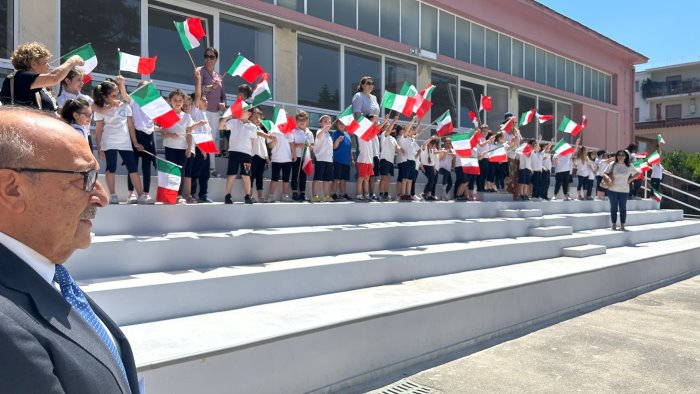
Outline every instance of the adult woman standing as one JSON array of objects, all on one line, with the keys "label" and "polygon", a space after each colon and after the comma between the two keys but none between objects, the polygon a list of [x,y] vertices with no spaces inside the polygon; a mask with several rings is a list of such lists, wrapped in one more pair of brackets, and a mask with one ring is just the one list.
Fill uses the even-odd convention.
[{"label": "adult woman standing", "polygon": [[[226,104],[226,96],[223,87],[222,76],[214,70],[218,59],[219,53],[214,47],[210,47],[205,50],[204,57],[205,66],[198,68],[201,78],[202,93],[207,102],[207,108],[205,114],[209,124],[213,128],[218,127],[220,112],[225,110]],[[216,130],[212,130],[213,137],[220,142],[219,147],[222,152],[228,151],[228,139],[224,137]],[[215,171],[215,160],[210,160],[210,168]]]},{"label": "adult woman standing", "polygon": [[61,82],[75,66],[81,66],[85,63],[79,56],[75,55],[53,70],[49,71],[49,60],[52,55],[48,48],[39,43],[34,42],[18,46],[11,56],[11,61],[15,70],[3,82],[0,92],[0,101],[6,105],[10,104],[33,107],[53,113],[57,108],[55,100],[47,89]]},{"label": "adult woman standing", "polygon": [[619,208],[620,218],[620,230],[625,231],[626,213],[626,207],[629,191],[629,183],[636,177],[637,173],[636,169],[630,165],[630,158],[628,153],[623,150],[616,151],[615,160],[612,165],[608,168],[603,176],[605,183],[610,183],[608,190],[608,197],[610,202],[612,230],[617,230],[617,213]]},{"label": "adult woman standing", "polygon": [[[352,100],[352,109],[355,116],[362,115],[367,117],[376,116],[375,121],[377,120],[380,111],[380,107],[376,96],[372,94],[375,85],[372,77],[368,76],[362,77],[358,86],[357,91]],[[370,153],[374,175],[370,175],[368,182],[370,197],[375,200],[380,200],[374,192],[376,180],[380,173],[380,142],[377,135],[369,141]]]}]

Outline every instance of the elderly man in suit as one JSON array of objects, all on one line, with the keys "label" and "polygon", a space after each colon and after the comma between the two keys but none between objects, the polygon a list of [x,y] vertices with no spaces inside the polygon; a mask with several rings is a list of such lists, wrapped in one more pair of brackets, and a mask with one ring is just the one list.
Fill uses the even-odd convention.
[{"label": "elderly man in suit", "polygon": [[0,393],[138,393],[138,384],[132,351],[126,338],[116,324],[78,288],[63,265],[76,249],[89,247],[91,239],[90,230],[97,208],[107,205],[107,195],[97,179],[98,164],[84,138],[71,127],[52,117],[32,109],[0,106]]}]

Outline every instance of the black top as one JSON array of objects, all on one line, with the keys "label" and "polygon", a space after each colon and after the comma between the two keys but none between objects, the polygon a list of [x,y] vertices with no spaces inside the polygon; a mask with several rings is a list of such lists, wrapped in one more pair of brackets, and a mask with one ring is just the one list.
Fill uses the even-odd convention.
[{"label": "black top", "polygon": [[[39,108],[37,104],[37,92],[39,95],[42,110],[54,112],[57,109],[54,101],[46,91],[40,88],[36,89],[31,89],[31,85],[35,81],[39,74],[30,71],[22,70],[14,72],[14,105],[25,106]],[[3,82],[0,92],[0,100],[3,105],[9,105],[13,103],[11,95],[10,82],[11,79],[9,75]]]}]

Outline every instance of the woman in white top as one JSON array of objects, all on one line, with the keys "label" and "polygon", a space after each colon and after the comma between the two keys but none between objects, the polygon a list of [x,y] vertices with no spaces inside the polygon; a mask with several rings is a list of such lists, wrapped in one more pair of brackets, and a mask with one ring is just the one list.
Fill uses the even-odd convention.
[{"label": "woman in white top", "polygon": [[573,165],[575,166],[578,180],[577,185],[577,196],[579,200],[586,200],[586,193],[588,178],[590,174],[589,161],[587,150],[585,147],[578,147],[573,160]]},{"label": "woman in white top", "polygon": [[604,175],[604,181],[612,183],[608,190],[608,197],[610,202],[612,230],[617,230],[617,213],[619,208],[620,216],[620,230],[624,231],[626,219],[626,207],[629,191],[629,183],[635,179],[638,174],[636,170],[630,163],[629,154],[623,150],[616,151],[614,162],[608,168]]},{"label": "woman in white top", "polygon": [[117,166],[117,155],[121,156],[126,166],[131,180],[135,187],[136,192],[142,199],[143,192],[133,149],[140,151],[144,148],[137,140],[132,119],[132,112],[129,104],[119,101],[119,88],[114,82],[107,80],[96,86],[93,95],[94,103],[97,110],[94,114],[96,125],[96,148],[98,152],[98,159],[106,161],[105,174],[107,186],[110,193],[109,204],[118,204],[119,200],[115,187],[115,174]]},{"label": "woman in white top", "polygon": [[[329,132],[332,123],[330,115],[322,115],[319,120],[320,129],[317,131],[314,144],[314,150],[315,162],[314,175],[312,185],[312,202],[330,202],[334,201],[330,194],[330,189],[334,174],[333,165],[333,139]],[[321,181],[323,184],[322,188],[323,198],[319,194],[319,189]]]}]

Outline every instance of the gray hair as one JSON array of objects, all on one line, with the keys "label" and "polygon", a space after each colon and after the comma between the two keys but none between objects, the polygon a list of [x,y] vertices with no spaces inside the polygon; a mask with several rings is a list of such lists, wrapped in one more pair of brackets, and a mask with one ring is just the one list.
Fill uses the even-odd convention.
[{"label": "gray hair", "polygon": [[[25,167],[30,165],[36,157],[36,144],[29,139],[23,134],[19,128],[10,122],[2,120],[4,113],[9,113],[17,111],[18,107],[2,106],[0,109],[0,168],[10,168]],[[30,113],[35,111],[26,111]],[[24,112],[24,109],[19,110]]]}]

